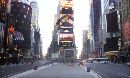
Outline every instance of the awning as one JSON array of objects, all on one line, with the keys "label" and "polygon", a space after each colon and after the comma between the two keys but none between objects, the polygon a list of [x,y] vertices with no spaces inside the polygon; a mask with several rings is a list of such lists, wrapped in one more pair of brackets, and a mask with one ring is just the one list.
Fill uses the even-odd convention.
[{"label": "awning", "polygon": [[118,56],[116,55],[120,52],[118,51],[107,51],[109,52],[105,52],[104,55],[107,56]]}]

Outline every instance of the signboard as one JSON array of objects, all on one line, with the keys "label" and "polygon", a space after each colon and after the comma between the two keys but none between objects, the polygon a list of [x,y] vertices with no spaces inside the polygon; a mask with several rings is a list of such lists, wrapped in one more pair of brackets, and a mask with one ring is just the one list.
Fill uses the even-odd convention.
[{"label": "signboard", "polygon": [[61,41],[65,41],[63,40],[68,41],[73,41],[73,36],[74,38],[73,34],[70,34],[66,33],[68,34],[64,33],[60,33],[59,36],[59,40]]},{"label": "signboard", "polygon": [[60,1],[60,6],[63,7],[67,8],[72,7],[73,7],[73,1],[72,0],[70,1]]}]

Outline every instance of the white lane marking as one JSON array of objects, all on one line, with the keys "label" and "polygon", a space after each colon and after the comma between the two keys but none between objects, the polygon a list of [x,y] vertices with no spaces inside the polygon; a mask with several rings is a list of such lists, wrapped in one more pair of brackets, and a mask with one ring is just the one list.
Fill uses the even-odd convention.
[{"label": "white lane marking", "polygon": [[[101,76],[92,70],[89,70],[91,71],[87,73],[89,73],[93,76],[95,77],[93,78],[103,78]],[[81,67],[87,71],[87,67],[83,66],[81,66]]]},{"label": "white lane marking", "polygon": [[118,74],[129,78],[130,78],[130,76],[122,73],[120,73]]},{"label": "white lane marking", "polygon": [[111,78],[110,77],[102,73],[98,72],[97,73],[107,78]]},{"label": "white lane marking", "polygon": [[[7,78],[19,78],[19,77],[27,75],[37,71],[42,69],[47,68],[53,65],[51,65],[51,64],[47,66],[44,66],[40,67],[36,70],[32,69],[28,71],[18,74],[17,74],[13,76]],[[56,62],[55,66],[57,64]]]},{"label": "white lane marking", "polygon": [[100,75],[95,72],[91,70],[92,71],[88,72],[96,78],[102,78]]}]

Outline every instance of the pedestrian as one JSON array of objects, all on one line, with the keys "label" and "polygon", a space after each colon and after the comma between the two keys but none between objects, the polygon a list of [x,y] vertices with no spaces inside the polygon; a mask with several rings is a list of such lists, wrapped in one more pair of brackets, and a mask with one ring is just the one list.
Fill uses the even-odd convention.
[{"label": "pedestrian", "polygon": [[81,60],[79,63],[79,67],[80,65],[84,66],[83,62]]},{"label": "pedestrian", "polygon": [[51,61],[52,67],[54,64],[54,63],[52,59]]},{"label": "pedestrian", "polygon": [[90,65],[87,65],[87,72],[90,72],[91,68]]}]

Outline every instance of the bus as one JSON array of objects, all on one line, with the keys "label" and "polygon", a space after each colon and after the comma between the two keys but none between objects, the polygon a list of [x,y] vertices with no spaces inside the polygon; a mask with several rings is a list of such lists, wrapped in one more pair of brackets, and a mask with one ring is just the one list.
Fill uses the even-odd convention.
[{"label": "bus", "polygon": [[107,58],[89,58],[87,61],[91,63],[94,63],[92,62],[97,63],[108,63],[109,61],[109,59]]}]

